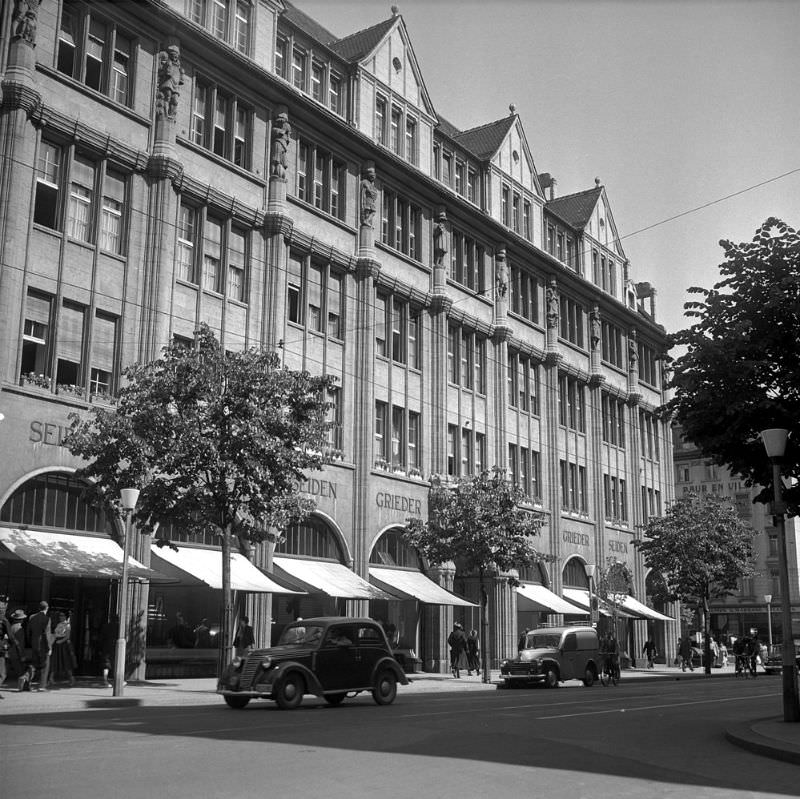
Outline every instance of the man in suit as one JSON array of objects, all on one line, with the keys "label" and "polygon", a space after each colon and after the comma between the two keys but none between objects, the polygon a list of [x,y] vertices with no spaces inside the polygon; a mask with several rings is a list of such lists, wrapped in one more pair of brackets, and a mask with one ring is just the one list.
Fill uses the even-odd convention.
[{"label": "man in suit", "polygon": [[32,663],[34,670],[39,672],[39,686],[38,690],[43,691],[48,690],[48,685],[50,665],[50,657],[53,640],[53,635],[51,627],[51,621],[48,615],[49,605],[45,600],[39,603],[39,610],[28,619],[28,632],[32,653]]},{"label": "man in suit", "polygon": [[[0,687],[4,683],[7,677],[7,660],[14,650],[18,650],[18,645],[15,637],[11,629],[11,624],[6,616],[6,612],[9,599],[8,595],[0,595]],[[0,698],[3,698],[1,693]]]}]

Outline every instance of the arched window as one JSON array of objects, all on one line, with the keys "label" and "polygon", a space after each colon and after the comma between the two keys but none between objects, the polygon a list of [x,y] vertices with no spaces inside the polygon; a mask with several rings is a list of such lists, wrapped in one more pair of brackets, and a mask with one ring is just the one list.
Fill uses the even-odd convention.
[{"label": "arched window", "polygon": [[401,530],[389,530],[381,536],[375,545],[370,556],[370,564],[375,565],[392,566],[421,569],[421,562],[418,553],[403,540]]},{"label": "arched window", "polygon": [[110,520],[103,511],[98,511],[87,503],[81,495],[85,485],[69,475],[58,473],[46,473],[28,480],[16,490],[0,510],[0,522],[13,525],[23,525],[56,528],[67,530],[114,534],[114,529]]},{"label": "arched window", "polygon": [[292,525],[286,530],[283,541],[276,545],[275,555],[300,555],[313,558],[334,560],[341,563],[345,560],[340,545],[334,533],[323,520],[312,516],[301,523]]},{"label": "arched window", "polygon": [[563,586],[587,589],[589,588],[589,584],[585,569],[584,563],[578,558],[571,558],[564,567],[562,575]]},{"label": "arched window", "polygon": [[519,579],[524,582],[540,584],[546,587],[549,585],[549,581],[545,566],[541,563],[535,563],[537,564],[521,566],[518,569],[519,575]]}]

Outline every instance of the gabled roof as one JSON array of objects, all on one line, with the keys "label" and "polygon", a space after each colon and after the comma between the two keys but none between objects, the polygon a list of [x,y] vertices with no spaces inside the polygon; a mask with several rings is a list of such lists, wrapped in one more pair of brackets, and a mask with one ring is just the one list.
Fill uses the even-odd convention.
[{"label": "gabled roof", "polygon": [[511,114],[502,119],[476,127],[460,133],[453,137],[456,142],[482,160],[488,160],[497,152],[511,128],[516,122],[518,118],[516,114]]},{"label": "gabled roof", "polygon": [[445,136],[455,141],[459,135],[463,132],[439,114],[438,119],[438,123],[437,129]]},{"label": "gabled roof", "polygon": [[597,186],[591,189],[556,198],[545,204],[545,210],[554,212],[566,222],[579,230],[583,230],[589,221],[603,190],[603,186]]},{"label": "gabled roof", "polygon": [[285,20],[291,23],[304,33],[313,39],[330,48],[333,43],[337,41],[337,37],[304,13],[290,3],[289,0],[284,0],[285,11],[282,16]]},{"label": "gabled roof", "polygon": [[399,16],[394,16],[370,27],[333,42],[329,45],[336,54],[348,61],[359,61],[373,51],[399,19]]}]

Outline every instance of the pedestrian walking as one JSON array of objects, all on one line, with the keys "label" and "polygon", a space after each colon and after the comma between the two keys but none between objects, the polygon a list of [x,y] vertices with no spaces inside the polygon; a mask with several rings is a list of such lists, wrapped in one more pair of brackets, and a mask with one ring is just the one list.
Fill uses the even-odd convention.
[{"label": "pedestrian walking", "polygon": [[471,676],[473,669],[478,675],[480,672],[479,639],[477,630],[472,629],[466,639],[467,659],[468,676]]},{"label": "pedestrian walking", "polygon": [[22,609],[16,609],[10,618],[11,626],[11,632],[17,646],[9,650],[10,655],[9,662],[12,672],[17,678],[18,691],[30,691],[33,674],[30,649],[26,645],[26,630],[22,622],[28,617]]},{"label": "pedestrian walking", "polygon": [[[12,630],[12,622],[7,618],[6,614],[9,598],[7,595],[0,595],[0,686],[2,686],[8,677],[8,666],[19,646]],[[0,698],[3,698],[1,693]]]},{"label": "pedestrian walking", "polygon": [[687,666],[692,671],[694,671],[692,660],[692,648],[688,636],[683,636],[679,641],[679,655],[681,668],[685,673]]},{"label": "pedestrian walking", "polygon": [[654,668],[654,663],[657,652],[655,642],[650,638],[645,642],[642,653],[647,659],[647,668],[650,669]]},{"label": "pedestrian walking", "polygon": [[50,617],[48,616],[49,604],[45,601],[41,601],[37,612],[28,619],[27,635],[30,642],[32,661],[34,669],[34,677],[38,672],[38,691],[44,691],[48,690],[51,654],[53,642],[53,635]]},{"label": "pedestrian walking", "polygon": [[726,643],[724,639],[721,639],[719,646],[720,657],[721,667],[723,668],[727,667],[728,663],[728,651]]},{"label": "pedestrian walking", "polygon": [[518,638],[517,649],[519,653],[526,648],[527,635],[530,630],[526,627],[520,634]]},{"label": "pedestrian walking", "polygon": [[254,646],[255,642],[253,627],[249,623],[249,617],[243,616],[238,625],[234,640],[235,653],[239,657],[244,657],[249,650]]},{"label": "pedestrian walking", "polygon": [[460,671],[462,667],[466,667],[466,638],[461,624],[456,622],[447,640],[450,650],[451,671],[454,677],[460,678]]},{"label": "pedestrian walking", "polygon": [[719,647],[717,641],[712,637],[710,640],[710,649],[713,667],[721,667]]},{"label": "pedestrian walking", "polygon": [[52,650],[50,677],[51,682],[64,675],[72,687],[75,683],[74,672],[77,666],[76,658],[71,639],[71,624],[66,612],[58,612],[58,620],[54,632],[54,640]]}]

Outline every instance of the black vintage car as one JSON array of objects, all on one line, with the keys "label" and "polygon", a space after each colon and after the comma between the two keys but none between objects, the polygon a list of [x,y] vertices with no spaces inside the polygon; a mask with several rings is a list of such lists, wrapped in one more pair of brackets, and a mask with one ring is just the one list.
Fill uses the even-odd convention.
[{"label": "black vintage car", "polygon": [[243,658],[236,658],[224,671],[218,683],[218,691],[230,707],[241,710],[253,699],[272,699],[283,709],[293,709],[300,705],[305,694],[314,694],[332,705],[338,705],[349,695],[369,690],[378,705],[390,705],[396,697],[397,683],[408,684],[408,679],[393,656],[382,627],[374,620],[362,618],[321,617],[299,620],[286,627],[275,647],[253,650]]}]

